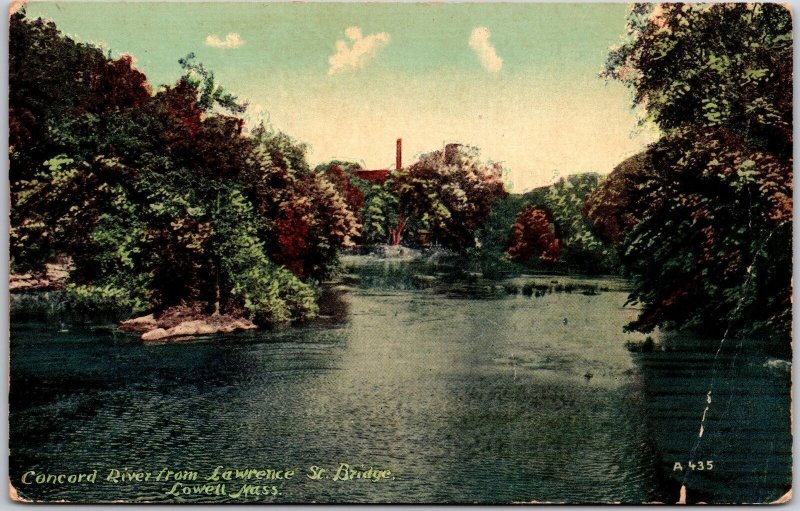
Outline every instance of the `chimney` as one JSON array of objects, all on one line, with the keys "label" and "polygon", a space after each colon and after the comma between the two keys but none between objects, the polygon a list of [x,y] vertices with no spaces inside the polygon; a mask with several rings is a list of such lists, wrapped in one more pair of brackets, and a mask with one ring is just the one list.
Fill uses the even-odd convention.
[{"label": "chimney", "polygon": [[453,163],[461,148],[462,144],[456,143],[449,143],[445,145],[444,154],[444,158],[447,163]]},{"label": "chimney", "polygon": [[398,138],[396,142],[396,170],[401,170],[402,168],[402,139]]}]

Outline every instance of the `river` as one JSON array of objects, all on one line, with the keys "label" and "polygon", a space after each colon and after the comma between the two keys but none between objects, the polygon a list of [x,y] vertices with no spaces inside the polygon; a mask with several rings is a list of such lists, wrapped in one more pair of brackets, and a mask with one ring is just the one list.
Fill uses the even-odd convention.
[{"label": "river", "polygon": [[[474,276],[453,278],[433,268],[366,258],[350,258],[346,277],[326,287],[320,319],[292,328],[147,344],[102,322],[90,323],[11,313],[10,474],[21,497],[40,500],[104,501],[508,503],[513,502],[676,502],[681,484],[686,484],[690,502],[762,502],[779,498],[791,486],[790,374],[782,364],[744,342],[730,341],[715,355],[718,343],[682,337],[657,339],[663,348],[639,354],[625,345],[643,341],[643,334],[622,334],[622,326],[636,316],[616,282],[595,281],[601,293],[551,292],[527,296]],[[292,478],[257,483],[276,495],[237,494],[244,482],[227,481],[224,494],[183,494],[183,489],[202,482],[216,467],[296,470]],[[342,462],[358,470],[389,471],[381,481],[332,479]],[[98,471],[96,482],[37,484],[34,475],[88,473]],[[199,479],[174,488],[175,479],[154,481],[162,469],[197,473]],[[148,481],[113,481],[113,470],[150,473]],[[701,439],[697,437],[710,388],[713,394]],[[327,468],[319,481],[308,478],[310,466]]]}]

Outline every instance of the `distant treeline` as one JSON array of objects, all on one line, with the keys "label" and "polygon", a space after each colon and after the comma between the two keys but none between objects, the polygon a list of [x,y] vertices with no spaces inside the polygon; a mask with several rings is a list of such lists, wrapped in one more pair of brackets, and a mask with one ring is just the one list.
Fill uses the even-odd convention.
[{"label": "distant treeline", "polygon": [[560,179],[557,183],[522,194],[509,194],[503,188],[501,178],[503,170],[499,165],[480,162],[477,148],[450,143],[445,149],[424,155],[409,168],[390,172],[386,181],[372,182],[358,178],[361,167],[358,163],[336,161],[318,166],[317,171],[327,176],[335,185],[363,227],[355,239],[360,245],[399,244],[420,248],[441,248],[469,255],[476,270],[490,273],[500,270],[512,271],[539,270],[555,272],[593,274],[618,274],[621,268],[614,248],[593,234],[593,227],[582,211],[586,197],[599,186],[602,177],[596,173],[579,174]]},{"label": "distant treeline", "polygon": [[[593,226],[582,212],[584,202],[589,193],[595,190],[601,181],[601,176],[596,173],[583,173],[562,178],[552,185],[537,188],[524,194],[511,194],[495,203],[485,223],[478,231],[479,247],[473,251],[475,258],[483,261],[486,268],[497,267],[497,259],[502,256],[522,269],[555,272],[600,275],[619,274],[622,270],[613,246],[595,235]],[[505,266],[506,270],[513,271],[513,267]]]}]

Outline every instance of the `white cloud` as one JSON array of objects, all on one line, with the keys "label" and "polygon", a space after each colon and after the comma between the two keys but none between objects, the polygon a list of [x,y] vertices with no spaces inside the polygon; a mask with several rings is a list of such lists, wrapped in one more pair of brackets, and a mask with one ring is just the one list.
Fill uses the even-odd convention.
[{"label": "white cloud", "polygon": [[245,42],[238,33],[228,33],[224,40],[221,39],[215,35],[208,35],[205,41],[206,45],[218,48],[231,49],[240,47],[245,44]]},{"label": "white cloud", "polygon": [[346,29],[345,34],[352,43],[348,45],[347,41],[341,40],[337,40],[335,44],[336,53],[329,57],[329,66],[328,74],[332,75],[338,72],[355,70],[361,68],[368,62],[374,58],[376,52],[388,44],[390,37],[388,33],[382,32],[363,36],[361,28],[353,26]]},{"label": "white cloud", "polygon": [[469,46],[475,52],[484,68],[488,71],[493,73],[501,70],[503,63],[503,59],[497,55],[496,50],[489,40],[491,33],[487,27],[477,27],[472,32],[469,39]]}]

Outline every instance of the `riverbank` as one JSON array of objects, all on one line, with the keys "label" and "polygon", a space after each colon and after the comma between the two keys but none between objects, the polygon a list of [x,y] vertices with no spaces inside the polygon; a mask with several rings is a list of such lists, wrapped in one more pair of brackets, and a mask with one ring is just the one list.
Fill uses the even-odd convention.
[{"label": "riverbank", "polygon": [[258,328],[253,322],[244,317],[227,314],[208,314],[196,307],[179,306],[171,308],[157,315],[150,314],[130,319],[124,319],[130,315],[117,311],[78,311],[70,305],[63,290],[64,284],[54,284],[51,280],[37,279],[37,283],[22,287],[18,286],[10,297],[10,311],[12,322],[19,321],[42,320],[64,324],[68,322],[75,322],[83,324],[103,324],[123,332],[139,334],[140,341],[149,341],[177,340],[188,337],[232,333],[238,331],[254,330]]},{"label": "riverbank", "polygon": [[119,324],[119,328],[124,331],[134,333],[140,333],[141,341],[158,341],[203,335],[210,335],[240,331],[253,330],[258,327],[249,319],[225,314],[205,314],[194,308],[184,306],[171,308],[157,317],[151,314],[123,321]]},{"label": "riverbank", "polygon": [[[465,262],[465,256],[441,249],[422,251],[400,246],[375,246],[365,253],[348,253],[341,256],[343,273],[325,285],[355,285],[359,287],[416,290],[470,298],[484,298],[517,295],[536,298],[552,293],[578,293],[593,295],[607,291],[622,291],[627,289],[627,281],[613,277],[602,278],[548,274],[524,274],[516,273],[499,277],[471,269]],[[197,336],[206,336],[259,329],[251,320],[236,314],[211,314],[199,307],[185,306],[173,307],[161,313],[144,315],[130,319],[130,311],[118,311],[74,310],[62,292],[69,279],[72,261],[66,260],[47,265],[44,275],[10,274],[10,285],[17,312],[65,316],[79,312],[88,322],[101,318],[113,321],[121,331],[138,334],[140,340],[148,342],[177,340]],[[353,272],[359,273],[356,279]]]}]

